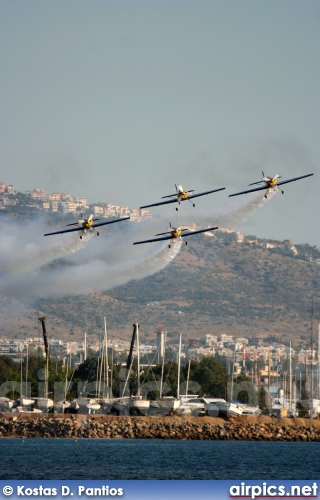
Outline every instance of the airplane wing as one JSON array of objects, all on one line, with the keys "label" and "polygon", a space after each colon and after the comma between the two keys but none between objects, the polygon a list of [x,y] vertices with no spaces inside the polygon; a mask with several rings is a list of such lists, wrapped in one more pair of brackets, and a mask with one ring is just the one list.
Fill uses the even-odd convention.
[{"label": "airplane wing", "polygon": [[302,176],[294,178],[284,181],[278,182],[277,185],[281,185],[295,181],[301,179],[314,175],[312,172],[311,174],[309,174]]},{"label": "airplane wing", "polygon": [[229,197],[245,194],[252,192],[261,190],[270,189],[270,187],[268,186],[261,186],[263,187],[252,188],[254,189],[247,190],[240,192],[229,195]]},{"label": "airplane wing", "polygon": [[[84,229],[84,227],[82,226],[78,226],[80,227],[69,229],[61,230],[56,232],[48,233],[44,234],[44,236],[59,234],[67,233],[69,232],[80,231]],[[110,221],[100,223],[96,224],[94,224],[90,227],[96,227],[100,226],[114,223],[129,219],[130,219],[130,215],[129,217],[127,217]]]},{"label": "airplane wing", "polygon": [[172,235],[168,236],[165,236],[160,238],[156,238],[148,240],[138,241],[139,242],[134,242],[133,245],[137,245],[140,244],[153,242],[158,241],[169,240],[173,239]]},{"label": "airplane wing", "polygon": [[81,226],[79,227],[70,229],[62,230],[56,232],[48,233],[44,234],[44,236],[54,235],[57,234],[61,234],[70,232],[79,231],[85,229]]},{"label": "airplane wing", "polygon": [[200,230],[192,231],[191,231],[187,233],[182,234],[179,236],[184,237],[200,233],[204,233],[205,232],[215,230],[219,228],[217,227],[212,227],[210,228]]},{"label": "airplane wing", "polygon": [[174,199],[165,201],[164,201],[152,204],[139,207],[139,209],[141,209],[157,206],[166,204],[175,203],[177,202],[177,198]]},{"label": "airplane wing", "polygon": [[[168,235],[170,236],[166,236],[159,238],[154,238],[152,239],[135,242],[132,244],[134,245],[159,241],[175,239],[172,235]],[[196,234],[205,232],[213,230],[218,229],[218,227],[212,227],[210,228],[204,229],[190,232],[182,234],[179,236],[183,237]]]},{"label": "airplane wing", "polygon": [[168,195],[161,197],[161,199],[173,197],[176,197],[177,195],[177,193],[170,195]]},{"label": "airplane wing", "polygon": [[188,196],[188,199],[190,199],[202,196],[207,195],[211,193],[217,192],[225,189],[224,186],[223,188],[215,189],[216,190],[211,190],[206,192],[202,192],[194,195]]},{"label": "airplane wing", "polygon": [[130,219],[130,216],[127,217],[118,219],[110,221],[100,223],[96,224],[94,224],[90,227],[97,227],[110,224],[126,220]]}]

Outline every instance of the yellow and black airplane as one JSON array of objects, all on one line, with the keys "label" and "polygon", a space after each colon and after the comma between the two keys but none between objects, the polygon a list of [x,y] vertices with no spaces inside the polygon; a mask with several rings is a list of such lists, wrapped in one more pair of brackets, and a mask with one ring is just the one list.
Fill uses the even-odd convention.
[{"label": "yellow and black airplane", "polygon": [[[98,227],[119,222],[130,219],[130,216],[123,218],[118,219],[105,222],[101,222],[97,224],[92,223],[100,219],[94,218],[92,213],[88,219],[84,218],[75,223],[68,224],[67,226],[71,226],[78,225],[79,227],[68,229],[58,231],[44,234],[46,236],[71,232],[78,231],[83,231],[79,238],[82,239],[83,235],[88,232],[92,233],[96,227]],[[98,237],[100,232],[96,232]]]},{"label": "yellow and black airplane", "polygon": [[[159,233],[154,236],[162,236],[159,238],[152,238],[152,239],[135,242],[132,244],[135,245],[166,240],[171,240],[171,243],[173,243],[177,240],[179,240],[184,237],[190,236],[201,233],[218,229],[218,227],[210,227],[210,228],[193,231],[191,231],[187,228],[173,228],[170,223],[170,231],[163,233]],[[169,248],[171,247],[171,244],[168,244]],[[187,246],[187,241],[185,243]]]},{"label": "yellow and black airplane", "polygon": [[[249,186],[264,183],[264,185],[259,187],[247,190],[229,195],[229,197],[245,194],[261,190],[270,190],[274,188],[278,188],[278,186],[285,184],[305,178],[314,175],[313,173],[294,178],[287,180],[278,182],[278,179],[282,177],[280,175],[278,172],[273,178],[265,176],[263,170],[262,173],[263,179],[260,181],[249,184]],[[267,192],[264,197],[267,198]],[[285,192],[281,189],[282,194]]]},{"label": "yellow and black airplane", "polygon": [[[194,190],[184,190],[180,183],[179,185],[175,185],[176,189],[176,193],[171,195],[164,196],[162,199],[167,198],[174,198],[169,200],[168,200],[139,207],[143,209],[161,205],[173,203],[178,203],[179,205],[181,201],[190,200],[194,198],[206,195],[226,189],[224,188],[225,187],[200,193],[196,194],[189,194],[194,192]],[[192,203],[194,208],[195,204]],[[175,208],[178,210],[178,207]]]}]

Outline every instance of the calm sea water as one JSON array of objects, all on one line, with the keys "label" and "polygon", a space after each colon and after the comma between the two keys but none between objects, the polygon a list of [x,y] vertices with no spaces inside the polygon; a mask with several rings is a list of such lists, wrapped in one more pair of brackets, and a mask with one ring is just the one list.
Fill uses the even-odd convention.
[{"label": "calm sea water", "polygon": [[65,479],[69,480],[74,479],[124,479],[202,479],[206,480],[249,479],[310,479],[320,478],[320,443],[305,443],[212,441],[128,440],[103,439],[0,439],[0,479]]}]

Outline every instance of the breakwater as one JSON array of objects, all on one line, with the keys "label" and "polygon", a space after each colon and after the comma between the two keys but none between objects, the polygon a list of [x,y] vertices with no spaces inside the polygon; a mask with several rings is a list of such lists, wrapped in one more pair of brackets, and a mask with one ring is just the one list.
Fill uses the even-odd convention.
[{"label": "breakwater", "polygon": [[263,416],[255,417],[243,417],[236,419],[224,420],[220,418],[204,417],[178,417],[174,416],[156,417],[140,417],[100,415],[13,415],[8,413],[0,415],[0,437],[35,438],[41,437],[48,438],[102,438],[135,439],[208,440],[240,440],[263,441],[320,441],[320,420],[281,418],[277,419]]}]

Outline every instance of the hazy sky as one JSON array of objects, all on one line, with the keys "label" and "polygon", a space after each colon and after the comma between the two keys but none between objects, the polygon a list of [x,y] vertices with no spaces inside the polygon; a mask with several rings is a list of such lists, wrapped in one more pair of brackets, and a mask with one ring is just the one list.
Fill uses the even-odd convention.
[{"label": "hazy sky", "polygon": [[[0,76],[1,80],[0,181],[13,184],[17,190],[23,191],[39,187],[51,192],[58,191],[87,197],[90,203],[101,201],[137,208],[174,192],[174,183],[180,183],[186,188],[201,191],[225,186],[227,190],[198,200],[195,210],[217,205],[217,211],[236,203],[228,194],[246,189],[249,183],[260,180],[262,169],[268,176],[279,172],[284,179],[313,172],[316,176],[284,186],[285,194],[276,196],[245,225],[233,227],[247,234],[320,246],[320,168],[320,4],[318,0],[158,0],[53,0],[0,0]],[[155,215],[161,212],[161,207],[151,210]]]}]

